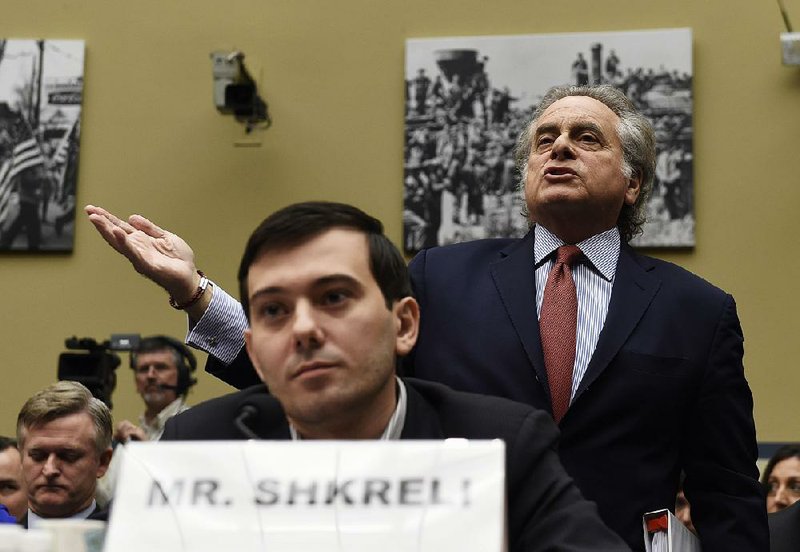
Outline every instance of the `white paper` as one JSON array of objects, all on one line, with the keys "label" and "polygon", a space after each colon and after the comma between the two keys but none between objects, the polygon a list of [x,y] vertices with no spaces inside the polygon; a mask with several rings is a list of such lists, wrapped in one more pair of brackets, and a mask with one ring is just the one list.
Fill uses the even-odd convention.
[{"label": "white paper", "polygon": [[375,551],[388,552],[456,550],[488,552],[502,549],[504,518],[504,444],[500,441],[468,441],[460,439],[441,441],[339,441],[271,442],[267,441],[130,443],[126,451],[106,541],[106,552],[217,552],[222,542],[229,551]]}]

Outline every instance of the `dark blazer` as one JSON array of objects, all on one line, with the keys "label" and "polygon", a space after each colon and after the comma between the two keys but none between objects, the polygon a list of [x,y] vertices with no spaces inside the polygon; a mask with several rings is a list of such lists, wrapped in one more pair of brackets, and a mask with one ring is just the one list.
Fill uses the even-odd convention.
[{"label": "dark blazer", "polygon": [[[680,469],[687,473],[685,491],[705,551],[767,551],[769,546],[765,505],[756,467],[757,455],[751,393],[742,369],[743,338],[733,298],[698,277],[670,263],[639,255],[623,244],[617,268],[608,315],[593,356],[571,406],[561,423],[560,458],[586,497],[597,503],[603,519],[636,549],[643,550],[641,515],[648,511],[674,506]],[[422,251],[410,264],[414,289],[422,311],[420,338],[406,365],[406,375],[442,382],[456,389],[503,396],[551,411],[535,303],[533,231],[521,240],[483,240]]]},{"label": "dark blazer", "polygon": [[782,510],[768,515],[771,543],[770,552],[797,552],[800,548],[800,501]]},{"label": "dark blazer", "polygon": [[[452,437],[475,439],[502,438],[506,444],[506,483],[508,499],[509,551],[557,550],[584,551],[628,550],[625,544],[600,521],[595,505],[585,500],[559,462],[555,449],[558,432],[551,418],[542,412],[520,404],[497,398],[457,392],[435,383],[406,379],[407,411],[401,439],[440,439]],[[161,440],[222,440],[247,438],[234,422],[246,404],[255,406],[259,414],[247,423],[249,429],[262,439],[290,439],[288,424],[278,401],[268,393],[262,384],[242,391],[203,403],[169,420]]]}]

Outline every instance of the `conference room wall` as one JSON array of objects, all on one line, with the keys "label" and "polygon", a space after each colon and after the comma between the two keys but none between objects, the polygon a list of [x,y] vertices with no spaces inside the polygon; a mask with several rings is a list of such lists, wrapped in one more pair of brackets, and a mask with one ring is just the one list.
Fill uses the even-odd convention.
[{"label": "conference room wall", "polygon": [[[800,120],[800,69],[781,66],[779,39],[783,24],[775,3],[734,0],[575,1],[568,3],[459,0],[260,0],[156,2],[5,0],[2,33],[7,38],[82,38],[87,47],[78,202],[102,205],[119,214],[142,213],[186,238],[197,249],[197,264],[223,286],[235,291],[235,271],[246,235],[267,213],[290,202],[315,198],[352,202],[382,219],[396,244],[401,236],[404,40],[409,37],[572,32],[692,27],[694,36],[696,246],[693,250],[653,252],[706,277],[736,295],[745,332],[747,373],[754,392],[760,441],[797,440],[800,341],[796,337],[800,297],[793,289],[800,276],[796,231],[800,175],[796,128]],[[73,335],[103,339],[116,332],[164,333],[183,337],[185,317],[169,308],[165,294],[139,276],[101,241],[85,218],[78,218],[73,254],[0,255],[0,280],[4,294],[1,338],[0,433],[12,433],[17,412],[27,395],[53,381],[64,338]],[[211,50],[237,48],[245,52],[275,121],[272,129],[247,137],[232,117],[218,114],[212,103]],[[142,408],[124,358],[114,399],[114,417],[134,419]],[[193,403],[229,390],[204,373],[190,399]],[[800,3],[787,0],[790,14],[800,26]]]}]

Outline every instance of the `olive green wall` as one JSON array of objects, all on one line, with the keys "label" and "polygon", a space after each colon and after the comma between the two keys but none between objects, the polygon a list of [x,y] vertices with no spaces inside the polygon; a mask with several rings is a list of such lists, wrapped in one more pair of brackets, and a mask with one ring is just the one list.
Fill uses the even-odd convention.
[{"label": "olive green wall", "polygon": [[[83,38],[87,46],[78,202],[100,204],[119,214],[143,213],[184,237],[197,249],[198,265],[226,288],[235,288],[235,270],[245,237],[263,216],[286,203],[315,198],[352,202],[384,220],[390,236],[398,243],[401,235],[404,40],[408,37],[626,30],[691,26],[694,33],[694,61],[697,246],[693,251],[656,253],[701,275],[736,295],[746,337],[746,368],[755,398],[760,441],[799,439],[800,339],[796,338],[800,295],[792,291],[800,278],[796,228],[800,196],[800,69],[781,66],[778,35],[783,25],[775,3],[746,0],[640,0],[551,2],[510,0],[252,0],[212,1],[5,0],[1,35],[10,38]],[[18,409],[29,394],[53,381],[64,338],[71,335],[101,337],[120,332],[185,334],[185,318],[168,307],[164,293],[138,275],[95,234],[87,219],[79,219],[73,255],[0,256],[0,281],[4,294],[0,339],[0,433],[12,433]],[[249,68],[256,70],[276,124],[256,137],[261,147],[234,147],[244,131],[232,118],[219,115],[212,105],[211,50],[235,48],[245,51]],[[115,398],[115,418],[134,418],[141,409],[128,370],[122,366]],[[192,398],[195,402],[230,390],[203,373]],[[800,1],[786,0],[792,17],[800,26]],[[762,277],[774,263],[779,268],[772,282]]]}]

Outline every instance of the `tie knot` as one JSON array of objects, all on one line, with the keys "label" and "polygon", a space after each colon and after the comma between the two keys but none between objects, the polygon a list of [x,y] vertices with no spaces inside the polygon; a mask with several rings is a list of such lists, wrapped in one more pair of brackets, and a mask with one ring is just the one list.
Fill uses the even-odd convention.
[{"label": "tie knot", "polygon": [[581,250],[576,245],[565,245],[559,247],[557,250],[556,264],[565,264],[571,268],[575,264],[582,254]]}]

